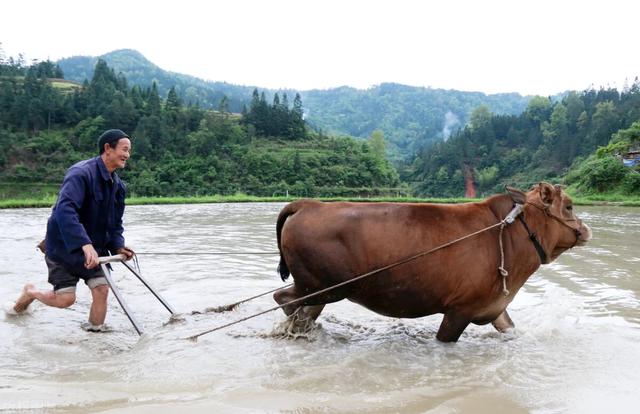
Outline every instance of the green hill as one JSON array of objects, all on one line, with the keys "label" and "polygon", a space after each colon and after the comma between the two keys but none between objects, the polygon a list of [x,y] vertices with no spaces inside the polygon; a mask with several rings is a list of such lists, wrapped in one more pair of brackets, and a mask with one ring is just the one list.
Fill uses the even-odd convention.
[{"label": "green hill", "polygon": [[531,100],[526,110],[521,115],[496,115],[483,106],[473,111],[470,124],[447,140],[427,148],[415,159],[413,180],[420,195],[461,196],[472,182],[481,195],[502,191],[505,185],[515,185],[523,189],[541,180],[570,184],[583,194],[610,192],[629,195],[640,195],[640,163],[634,164],[640,156],[640,83],[637,78],[635,83],[621,92],[612,88],[568,93],[561,101],[538,97]]},{"label": "green hill", "polygon": [[409,188],[401,185],[397,171],[385,158],[383,141],[358,141],[350,137],[330,137],[309,131],[304,121],[301,100],[296,96],[291,107],[283,102],[271,106],[257,94],[248,111],[242,115],[204,109],[194,105],[185,105],[172,88],[165,99],[160,98],[156,82],[146,87],[130,86],[122,74],[118,75],[102,60],[97,60],[92,79],[80,86],[54,79],[60,75],[46,62],[26,67],[0,62],[0,139],[0,198],[48,196],[61,181],[67,168],[76,162],[97,155],[96,138],[106,129],[119,127],[133,136],[133,156],[120,175],[127,184],[129,194],[141,196],[184,196],[245,193],[262,196],[283,195],[318,196],[406,194]]},{"label": "green hill", "polygon": [[160,96],[166,97],[172,86],[185,103],[193,103],[205,108],[217,109],[222,97],[226,96],[229,101],[228,109],[233,112],[241,112],[243,105],[249,102],[254,87],[230,85],[224,82],[216,82],[206,81],[193,76],[185,75],[164,70],[155,65],[138,52],[130,49],[124,49],[111,52],[98,57],[78,56],[62,59],[57,62],[64,73],[65,78],[78,82],[93,78],[94,69],[98,59],[103,59],[117,73],[122,73],[130,84],[145,87],[150,86],[155,80]]},{"label": "green hill", "polygon": [[[386,83],[364,90],[347,87],[306,91],[284,90],[264,90],[268,100],[273,99],[274,92],[287,93],[291,99],[298,91],[302,98],[307,122],[314,128],[331,134],[346,135],[367,139],[375,129],[382,130],[389,144],[389,154],[394,159],[412,159],[418,149],[425,144],[443,139],[466,124],[473,109],[483,104],[496,114],[519,114],[525,109],[530,98],[515,93],[490,95],[478,92],[469,92],[408,86],[390,83]],[[223,82],[206,81],[191,76],[166,71],[153,64],[136,50],[124,49],[111,52],[99,57],[77,56],[57,61],[67,79],[80,82],[92,78],[94,66],[100,57],[117,73],[121,72],[130,84],[147,87],[156,81],[160,96],[166,97],[170,88],[174,87],[185,103],[194,102],[205,108],[217,109],[224,95],[228,98],[227,108],[233,112],[241,112],[243,106],[249,104],[255,87],[235,85]]]},{"label": "green hill", "polygon": [[515,93],[490,95],[478,92],[469,92],[409,86],[391,83],[386,83],[364,90],[345,87],[322,91],[318,90],[302,92],[302,98],[309,113],[308,119],[311,124],[331,133],[342,133],[357,137],[369,137],[374,130],[378,129],[383,131],[387,140],[392,146],[392,158],[411,158],[426,144],[446,139],[455,131],[465,126],[471,113],[476,107],[484,105],[497,114],[519,114],[526,108],[529,98]]}]

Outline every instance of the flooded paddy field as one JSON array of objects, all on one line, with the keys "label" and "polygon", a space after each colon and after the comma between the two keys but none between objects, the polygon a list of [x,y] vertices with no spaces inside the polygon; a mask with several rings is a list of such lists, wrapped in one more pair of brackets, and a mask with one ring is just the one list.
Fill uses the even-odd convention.
[{"label": "flooded paddy field", "polygon": [[[337,412],[352,413],[458,413],[567,413],[636,412],[640,395],[640,208],[580,207],[577,214],[593,228],[594,238],[588,245],[564,253],[556,262],[542,267],[525,285],[509,308],[517,328],[513,333],[499,334],[489,326],[469,326],[457,344],[440,344],[435,338],[441,315],[415,319],[386,318],[346,301],[328,305],[318,319],[319,326],[303,339],[282,338],[279,327],[286,317],[278,310],[191,341],[184,338],[275,306],[270,294],[245,304],[232,312],[191,314],[195,311],[226,304],[284,285],[276,272],[278,260],[275,233],[276,217],[283,203],[242,203],[197,205],[131,206],[125,212],[126,243],[141,253],[139,257],[142,273],[181,315],[171,322],[167,311],[122,265],[114,265],[114,278],[146,332],[139,338],[112,295],[107,319],[111,332],[92,334],[79,329],[89,313],[90,293],[82,281],[78,286],[78,302],[69,309],[53,309],[35,303],[28,314],[18,317],[0,316],[0,412],[84,413],[89,412],[128,413],[156,412],[303,413]],[[48,289],[44,259],[34,246],[44,235],[49,209],[0,210],[0,301],[14,300],[24,284],[29,281]]]}]

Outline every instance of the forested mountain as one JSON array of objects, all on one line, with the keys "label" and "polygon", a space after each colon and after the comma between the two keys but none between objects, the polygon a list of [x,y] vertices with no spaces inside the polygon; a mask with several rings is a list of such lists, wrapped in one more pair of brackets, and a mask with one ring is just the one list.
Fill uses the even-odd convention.
[{"label": "forested mountain", "polygon": [[345,87],[321,91],[314,90],[301,93],[309,113],[308,120],[314,125],[326,131],[343,133],[358,137],[369,137],[374,130],[382,130],[391,147],[393,159],[411,159],[418,150],[428,143],[448,138],[450,134],[463,127],[467,123],[472,110],[481,105],[485,105],[495,114],[519,114],[525,109],[529,98],[515,93],[488,95],[478,92],[469,92],[408,86],[390,83],[386,83],[364,90]]},{"label": "forested mountain", "polygon": [[228,83],[207,81],[191,76],[163,70],[148,60],[139,52],[129,49],[123,49],[108,53],[99,57],[78,56],[62,59],[57,62],[64,74],[65,79],[71,80],[81,83],[86,79],[92,79],[96,64],[99,59],[104,60],[117,74],[121,73],[131,85],[137,85],[141,87],[148,87],[155,81],[160,97],[167,97],[169,90],[173,88],[186,105],[195,104],[203,108],[217,109],[224,96],[227,100],[228,111],[239,113],[245,104],[249,103],[254,87],[233,85]]},{"label": "forested mountain", "polygon": [[640,82],[636,79],[635,83],[621,92],[615,89],[586,90],[580,93],[572,92],[557,102],[539,96],[532,99],[524,112],[519,115],[493,115],[487,107],[481,106],[472,113],[469,125],[446,141],[425,148],[414,164],[415,173],[413,178],[420,194],[462,196],[472,181],[482,195],[502,191],[505,184],[515,184],[522,188],[544,179],[559,182],[568,171],[566,182],[586,192],[599,191],[618,191],[624,194],[640,194],[640,175],[638,167],[623,167],[623,157],[633,150],[640,151]]},{"label": "forested mountain", "polygon": [[[326,133],[366,138],[375,130],[382,130],[389,144],[389,154],[393,160],[411,159],[417,150],[427,143],[441,139],[467,123],[471,110],[483,104],[496,114],[519,114],[525,109],[529,98],[514,94],[487,95],[483,93],[416,87],[387,83],[364,90],[345,87],[322,90],[299,91],[289,90],[265,90],[267,101],[271,102],[275,93],[286,93],[292,98],[298,91],[305,103],[304,109],[306,120],[311,126]],[[225,96],[230,112],[241,112],[243,105],[250,105],[254,87],[239,86],[221,82],[212,82],[162,70],[135,50],[119,50],[100,56],[117,74],[121,72],[130,84],[148,88],[155,80],[160,97],[166,97],[172,86],[185,104],[197,103],[204,108],[217,109]],[[77,56],[58,61],[67,79],[82,82],[93,77],[93,70],[98,58]]]},{"label": "forested mountain", "polygon": [[50,77],[60,75],[59,68],[50,62],[43,62],[27,67],[18,62],[0,60],[0,198],[5,189],[12,190],[49,183],[59,185],[67,168],[75,162],[97,155],[96,139],[104,129],[121,128],[132,135],[133,154],[127,167],[120,174],[127,184],[130,194],[164,196],[248,193],[255,195],[291,194],[301,196],[375,194],[401,191],[398,174],[386,159],[379,141],[360,141],[350,138],[332,138],[309,131],[303,119],[301,97],[296,95],[291,106],[285,96],[274,95],[273,102],[267,102],[264,95],[255,90],[253,99],[242,116],[228,112],[223,100],[219,111],[206,110],[194,105],[185,105],[174,88],[170,88],[166,99],[160,98],[156,82],[145,87],[130,85],[122,73],[118,74],[102,60],[98,60],[90,80],[70,88],[58,88],[60,81]]}]

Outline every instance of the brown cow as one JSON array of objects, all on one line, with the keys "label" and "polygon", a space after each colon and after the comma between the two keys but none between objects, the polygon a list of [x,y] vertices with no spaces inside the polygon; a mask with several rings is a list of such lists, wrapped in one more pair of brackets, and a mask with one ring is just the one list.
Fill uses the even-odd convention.
[{"label": "brown cow", "polygon": [[498,270],[501,260],[498,226],[434,252],[283,308],[290,320],[312,321],[316,319],[325,305],[346,298],[380,314],[395,317],[415,318],[438,313],[445,314],[436,338],[444,342],[457,341],[469,323],[480,324],[492,323],[497,330],[502,332],[514,326],[506,309],[520,288],[542,263],[549,263],[567,249],[586,243],[591,237],[591,229],[574,215],[571,200],[559,186],[541,182],[526,193],[509,188],[509,194],[493,196],[481,202],[460,204],[351,203],[345,202],[325,203],[312,200],[302,200],[290,203],[280,212],[277,222],[277,239],[281,257],[279,271],[284,281],[292,273],[295,284],[275,293],[274,298],[280,305],[403,260],[501,222],[514,207],[514,201],[525,205],[519,219],[503,228],[504,268],[509,272],[504,282]]}]

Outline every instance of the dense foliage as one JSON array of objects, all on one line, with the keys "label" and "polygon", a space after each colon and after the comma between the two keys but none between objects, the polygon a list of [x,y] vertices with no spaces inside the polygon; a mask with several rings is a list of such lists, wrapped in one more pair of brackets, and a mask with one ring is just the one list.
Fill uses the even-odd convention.
[{"label": "dense foliage", "polygon": [[640,195],[640,162],[632,168],[625,167],[621,162],[620,158],[631,151],[640,153],[640,121],[636,121],[629,128],[621,130],[614,134],[609,144],[601,147],[583,162],[575,162],[565,179],[567,184],[576,186],[579,191],[586,194],[590,194],[606,192],[611,192],[629,195]]},{"label": "dense foliage", "polygon": [[[625,181],[626,188],[634,191],[638,173],[637,169],[623,167],[621,157],[632,144],[631,136],[637,135],[637,126],[631,127],[634,121],[640,120],[640,82],[636,81],[632,86],[624,89],[621,93],[614,89],[587,90],[580,93],[570,92],[562,100],[554,101],[548,98],[536,97],[530,101],[525,111],[519,115],[493,115],[488,108],[481,106],[472,113],[469,125],[446,141],[442,141],[424,149],[414,164],[415,173],[414,179],[421,194],[458,196],[465,193],[465,175],[471,176],[482,195],[502,190],[505,184],[514,184],[524,187],[543,179],[559,182],[573,164],[573,173],[567,177],[568,184],[578,184],[582,191],[602,191]],[[608,145],[614,135],[613,143],[627,142],[613,147],[616,149],[591,155],[597,149]]]},{"label": "dense foliage", "polygon": [[36,183],[59,183],[68,167],[76,161],[97,155],[96,139],[107,128],[120,128],[132,134],[134,152],[128,166],[121,174],[133,195],[190,195],[248,193],[256,195],[295,194],[310,196],[321,195],[376,194],[400,191],[398,175],[379,150],[379,138],[373,144],[344,137],[328,137],[308,131],[302,118],[300,97],[296,96],[291,109],[284,95],[281,102],[277,94],[272,105],[259,98],[243,117],[229,113],[223,99],[218,111],[208,111],[193,105],[185,105],[174,88],[170,88],[166,100],[160,97],[156,82],[145,88],[135,85],[131,88],[123,74],[117,74],[102,60],[97,61],[91,80],[79,86],[50,78],[61,77],[60,68],[48,61],[28,66],[14,60],[1,60],[0,68],[0,180],[21,186]]}]

